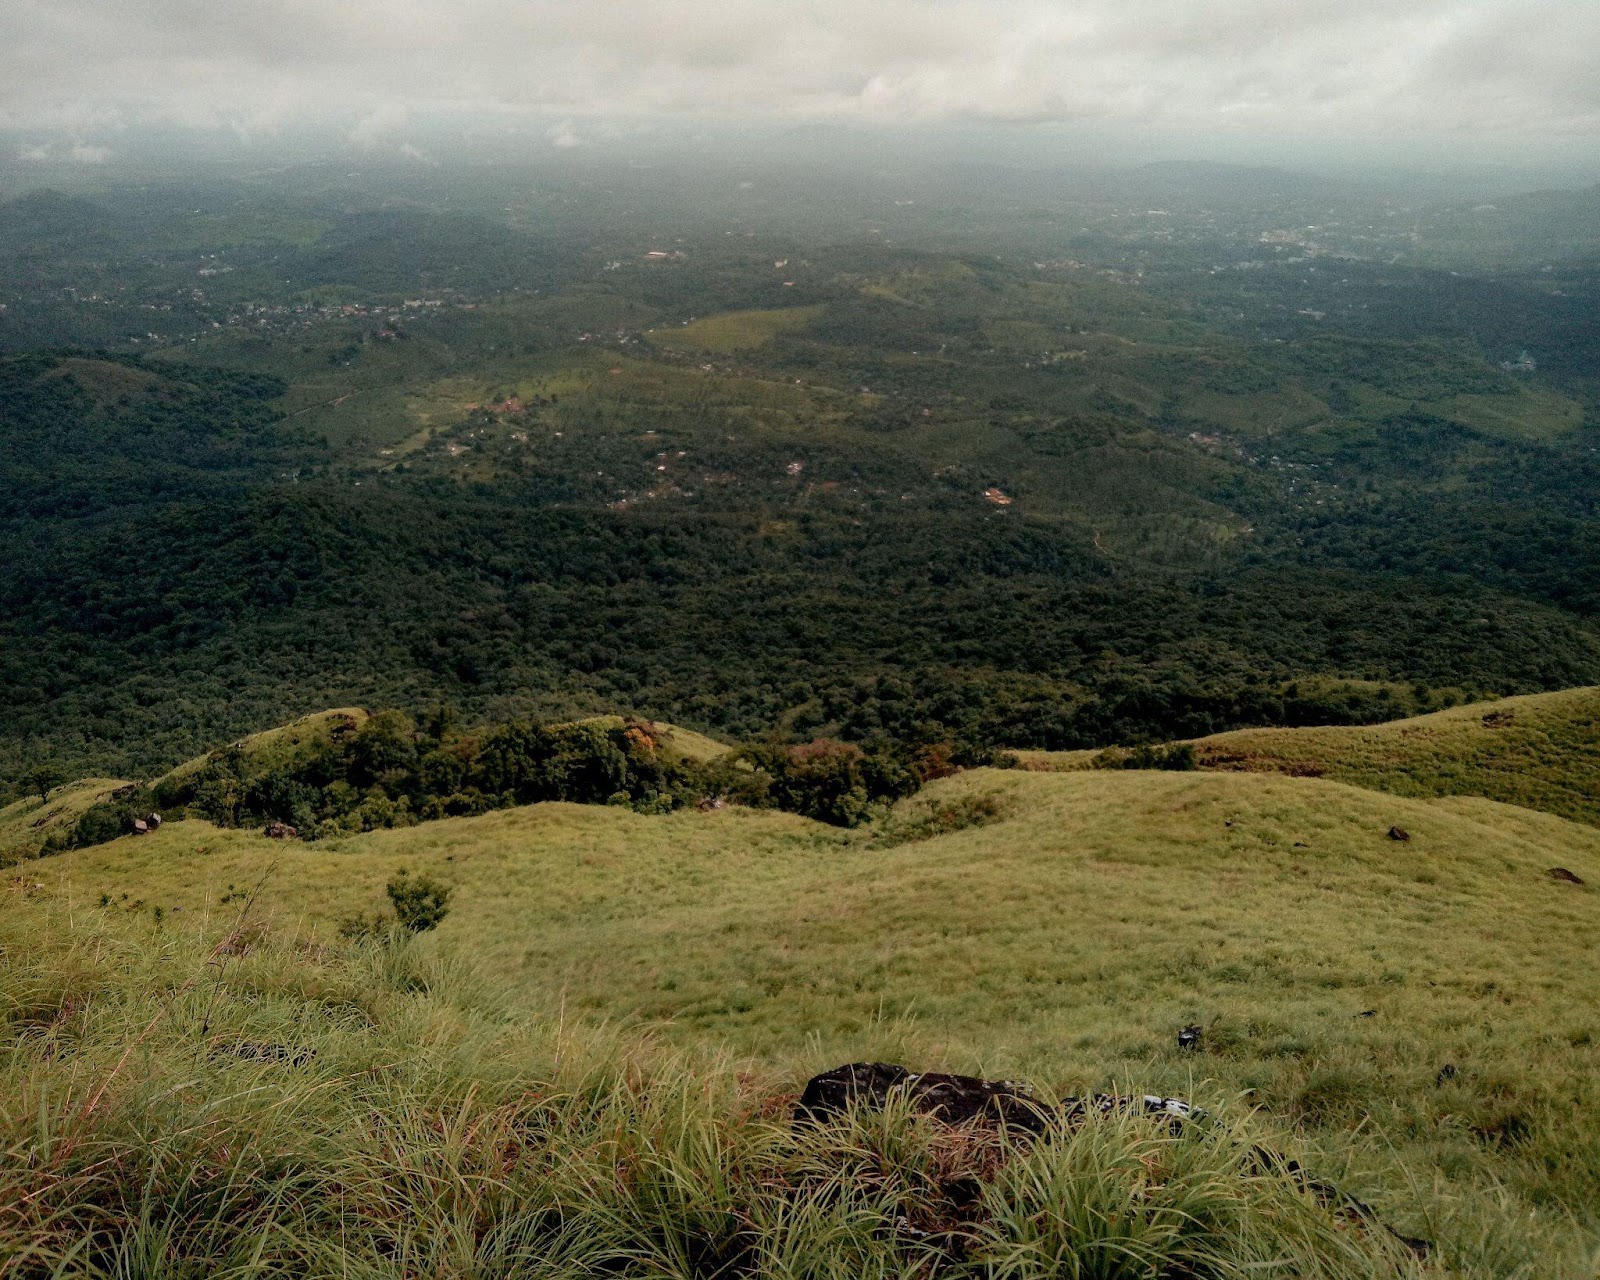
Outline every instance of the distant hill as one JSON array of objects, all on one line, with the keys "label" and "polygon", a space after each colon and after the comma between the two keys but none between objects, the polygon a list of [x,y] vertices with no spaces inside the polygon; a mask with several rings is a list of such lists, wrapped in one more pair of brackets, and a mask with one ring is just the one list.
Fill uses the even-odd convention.
[{"label": "distant hill", "polygon": [[353,732],[368,719],[369,713],[361,708],[338,708],[301,717],[288,724],[247,736],[228,746],[184,762],[160,777],[152,784],[157,788],[179,786],[203,769],[207,763],[225,754],[239,756],[241,777],[247,778],[294,764],[333,740]]}]

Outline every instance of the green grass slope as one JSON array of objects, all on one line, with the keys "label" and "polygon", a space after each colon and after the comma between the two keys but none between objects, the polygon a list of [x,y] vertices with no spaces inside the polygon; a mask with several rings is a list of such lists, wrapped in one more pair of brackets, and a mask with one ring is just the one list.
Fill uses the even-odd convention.
[{"label": "green grass slope", "polygon": [[[1540,1250],[1518,1216],[1535,1212],[1550,1249],[1600,1246],[1599,999],[1590,961],[1600,943],[1600,832],[1484,800],[1427,802],[1319,780],[1256,775],[976,771],[926,788],[888,830],[948,830],[932,838],[888,844],[882,833],[837,831],[787,815],[737,810],[646,817],[618,808],[544,805],[303,846],[189,822],[39,863],[36,876],[73,908],[219,928],[253,887],[278,921],[329,937],[339,916],[375,906],[398,868],[435,873],[456,886],[451,914],[425,947],[470,960],[504,988],[500,1007],[513,1018],[634,1026],[697,1056],[728,1050],[790,1076],[838,1061],[880,1056],[1043,1081],[1070,1090],[1114,1084],[1194,1095],[1214,1106],[1245,1095],[1382,1201],[1415,1204],[1409,1179],[1432,1185],[1426,1214],[1491,1215],[1507,1249]],[[1206,1053],[1181,1054],[1174,1033],[1190,1021],[1205,1026]],[[1566,866],[1589,885],[1552,880],[1552,865]],[[1504,1185],[1502,1213],[1484,1186]],[[1547,1253],[1537,1274],[1563,1274]]]},{"label": "green grass slope", "polygon": [[129,783],[119,779],[89,778],[51,789],[47,800],[36,795],[28,796],[0,808],[0,868],[35,855],[47,839],[55,833],[69,831],[86,810]]},{"label": "green grass slope", "polygon": [[780,335],[803,328],[823,313],[822,306],[801,306],[790,308],[734,311],[709,316],[675,328],[654,329],[647,332],[651,342],[664,349],[726,354],[764,345]]},{"label": "green grass slope", "polygon": [[1472,795],[1533,809],[1600,826],[1600,688],[1589,687],[1467,705],[1427,715],[1373,726],[1243,730],[1200,739],[1196,743],[1201,768],[1328,778],[1403,795],[1418,796]]},{"label": "green grass slope", "polygon": [[[79,911],[32,893],[0,918],[0,1271],[26,1277],[333,1277],[570,1280],[579,1276],[967,1280],[1050,1275],[1415,1278],[1418,1263],[1384,1228],[1322,1204],[1285,1161],[1302,1152],[1293,1134],[1242,1108],[1180,1127],[1124,1113],[1056,1126],[1038,1142],[1017,1142],[990,1128],[954,1130],[895,1111],[792,1130],[793,1077],[720,1062],[692,1064],[644,1045],[551,1024],[507,1026],[483,982],[415,946],[311,947],[291,932],[264,933],[246,903],[221,930],[150,929],[137,919]],[[1480,1249],[1448,1254],[1471,1267]]]}]

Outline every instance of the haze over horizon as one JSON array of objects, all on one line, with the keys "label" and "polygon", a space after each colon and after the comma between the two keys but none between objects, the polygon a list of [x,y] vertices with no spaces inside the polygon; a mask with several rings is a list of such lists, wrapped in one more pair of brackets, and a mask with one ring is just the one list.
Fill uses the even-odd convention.
[{"label": "haze over horizon", "polygon": [[333,155],[427,163],[469,155],[532,158],[673,148],[759,151],[774,136],[803,151],[978,157],[1023,164],[1190,157],[1268,163],[1503,168],[1594,181],[1600,126],[1600,6],[1581,0],[1313,0],[1309,3],[1059,0],[892,0],[866,7],[821,0],[800,10],[768,0],[629,0],[593,7],[548,0],[413,0],[321,6],[302,0],[264,0],[233,7],[160,0],[133,9],[99,0],[18,0],[0,15],[0,159],[21,171],[149,163],[159,157],[270,158]]}]

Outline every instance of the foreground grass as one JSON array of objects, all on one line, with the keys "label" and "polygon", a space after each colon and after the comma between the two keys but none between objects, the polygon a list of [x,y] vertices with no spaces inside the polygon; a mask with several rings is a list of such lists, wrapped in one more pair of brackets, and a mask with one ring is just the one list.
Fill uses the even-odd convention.
[{"label": "foreground grass", "polygon": [[265,934],[242,908],[226,932],[155,930],[131,916],[75,913],[35,895],[0,918],[0,1273],[28,1277],[811,1277],[1356,1277],[1414,1275],[1416,1262],[1383,1231],[1333,1213],[1256,1147],[1294,1138],[1248,1117],[1171,1129],[1129,1116],[1097,1118],[1026,1144],[991,1131],[946,1129],[903,1112],[858,1116],[797,1135],[787,1123],[794,1078],[677,1057],[650,1046],[548,1024],[508,1025],[490,990],[456,964],[408,946],[331,949],[292,932]]},{"label": "foreground grass", "polygon": [[[1321,781],[1264,775],[974,772],[930,786],[876,832],[846,833],[788,815],[738,810],[645,817],[620,808],[544,805],[304,846],[193,822],[28,865],[28,876],[79,917],[216,931],[259,884],[258,912],[327,940],[340,916],[379,905],[383,882],[400,867],[440,875],[456,886],[451,915],[418,953],[466,957],[496,981],[495,1013],[518,1023],[617,1028],[648,1037],[714,1072],[724,1052],[787,1084],[842,1061],[874,1057],[1038,1081],[1068,1093],[1108,1087],[1190,1096],[1208,1107],[1256,1106],[1327,1169],[1414,1234],[1440,1236],[1465,1274],[1589,1275],[1600,1237],[1600,993],[1591,977],[1600,931],[1592,885],[1600,879],[1600,831],[1484,800],[1418,801]],[[1192,1021],[1205,1028],[1202,1054],[1179,1052],[1175,1031]],[[1559,864],[1590,884],[1559,883],[1545,873]]]}]

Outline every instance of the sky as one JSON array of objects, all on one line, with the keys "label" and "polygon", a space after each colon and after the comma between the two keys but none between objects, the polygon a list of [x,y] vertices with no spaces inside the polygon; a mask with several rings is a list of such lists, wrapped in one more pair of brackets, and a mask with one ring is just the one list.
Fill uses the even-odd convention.
[{"label": "sky", "polygon": [[0,128],[20,161],[104,165],[152,129],[166,136],[211,137],[245,149],[311,133],[353,150],[425,160],[458,138],[508,135],[553,152],[605,147],[639,133],[702,125],[988,130],[1244,142],[1319,138],[1347,145],[1405,143],[1494,150],[1600,148],[1600,0],[6,0],[0,7]]}]

